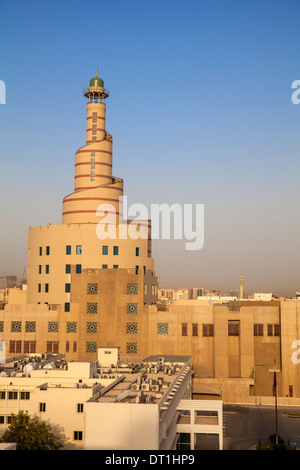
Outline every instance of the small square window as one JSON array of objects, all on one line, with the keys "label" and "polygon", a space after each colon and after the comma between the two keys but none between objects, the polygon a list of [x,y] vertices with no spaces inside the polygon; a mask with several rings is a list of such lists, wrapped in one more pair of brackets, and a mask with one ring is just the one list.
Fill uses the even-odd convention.
[{"label": "small square window", "polygon": [[82,431],[74,431],[74,440],[77,441],[82,441]]},{"label": "small square window", "polygon": [[71,247],[72,246],[68,245],[66,247],[66,253],[67,255],[71,255]]},{"label": "small square window", "polygon": [[79,413],[83,413],[83,403],[77,403],[77,412]]},{"label": "small square window", "polygon": [[91,158],[90,162],[91,160],[91,163],[95,163],[95,158]]},{"label": "small square window", "polygon": [[118,269],[118,265],[113,265],[113,269]]},{"label": "small square window", "polygon": [[102,246],[102,254],[104,255],[108,255],[108,246]]},{"label": "small square window", "polygon": [[108,265],[107,264],[103,264],[102,267],[102,269],[108,269]]},{"label": "small square window", "polygon": [[91,182],[95,181],[95,177],[90,177],[90,181],[93,181]]},{"label": "small square window", "polygon": [[97,116],[97,112],[93,112],[92,115],[93,116]]}]

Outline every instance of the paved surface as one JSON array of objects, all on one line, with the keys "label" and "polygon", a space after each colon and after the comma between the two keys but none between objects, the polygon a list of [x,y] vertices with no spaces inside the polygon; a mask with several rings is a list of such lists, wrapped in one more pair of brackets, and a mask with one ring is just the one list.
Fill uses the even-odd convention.
[{"label": "paved surface", "polygon": [[[252,450],[261,438],[261,442],[268,440],[270,435],[275,434],[276,430],[276,425],[275,408],[268,406],[246,406],[224,405],[223,412],[224,450]],[[277,417],[278,425],[278,434],[284,440],[286,444],[296,442],[297,449],[300,449],[300,407],[278,407]],[[299,417],[292,417],[293,413],[299,415]]]},{"label": "paved surface", "polygon": [[[253,450],[261,438],[261,442],[269,440],[269,436],[276,433],[275,408],[268,406],[253,406],[231,405],[224,405],[223,410],[223,438],[224,450]],[[278,434],[284,440],[286,444],[296,442],[296,448],[300,449],[300,407],[278,407],[277,420],[278,418]],[[218,450],[218,437],[206,435],[198,437],[196,447],[197,450]],[[299,417],[292,417],[293,413],[298,414]]]}]

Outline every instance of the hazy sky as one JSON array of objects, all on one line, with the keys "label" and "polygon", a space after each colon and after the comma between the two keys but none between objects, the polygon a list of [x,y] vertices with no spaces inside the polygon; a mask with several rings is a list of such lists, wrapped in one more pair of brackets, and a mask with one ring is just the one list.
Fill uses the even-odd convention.
[{"label": "hazy sky", "polygon": [[299,205],[300,197],[300,106],[292,103],[292,81],[300,80],[299,35],[300,2],[296,0],[158,0],[119,0],[86,2],[82,0],[5,0],[0,2],[1,78],[6,84],[6,105],[0,104],[1,162],[1,228],[0,275],[13,274],[21,276],[27,261],[27,234],[29,226],[61,223],[62,198],[73,191],[74,154],[85,142],[86,101],[82,94],[99,65],[99,73],[110,93],[107,103],[107,129],[114,137],[113,175],[124,178],[126,194],[130,203],[205,204],[205,242],[202,250],[186,252],[183,241],[154,241],[153,248],[156,269],[161,287],[193,287],[218,288],[225,292],[239,287],[240,272],[244,274],[245,292],[272,292],[278,295],[293,295],[300,287],[299,243],[300,239]]}]

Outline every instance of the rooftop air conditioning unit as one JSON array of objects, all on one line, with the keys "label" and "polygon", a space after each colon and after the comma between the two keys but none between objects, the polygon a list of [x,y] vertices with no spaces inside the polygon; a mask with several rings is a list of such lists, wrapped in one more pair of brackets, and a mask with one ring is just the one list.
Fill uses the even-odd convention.
[{"label": "rooftop air conditioning unit", "polygon": [[135,390],[136,391],[140,390],[140,388],[139,384],[135,383],[131,386],[131,390]]},{"label": "rooftop air conditioning unit", "polygon": [[153,384],[151,387],[151,391],[159,392],[160,388],[160,385],[158,384]]},{"label": "rooftop air conditioning unit", "polygon": [[149,391],[150,389],[150,384],[148,383],[144,383],[141,385],[141,389],[144,391]]}]

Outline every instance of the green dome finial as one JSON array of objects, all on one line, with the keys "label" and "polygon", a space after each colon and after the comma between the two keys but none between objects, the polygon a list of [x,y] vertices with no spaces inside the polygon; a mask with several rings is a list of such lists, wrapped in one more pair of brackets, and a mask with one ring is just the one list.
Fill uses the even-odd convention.
[{"label": "green dome finial", "polygon": [[100,87],[104,88],[104,81],[100,78],[98,76],[98,67],[97,65],[96,73],[96,77],[92,78],[90,81],[90,87]]}]

